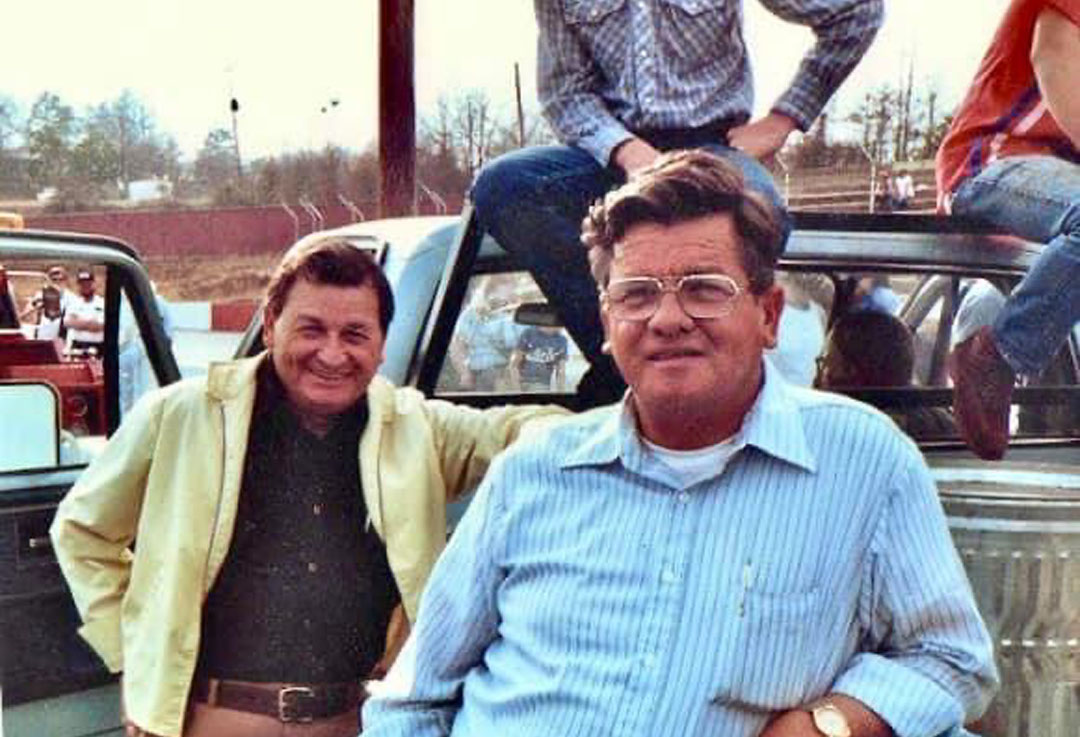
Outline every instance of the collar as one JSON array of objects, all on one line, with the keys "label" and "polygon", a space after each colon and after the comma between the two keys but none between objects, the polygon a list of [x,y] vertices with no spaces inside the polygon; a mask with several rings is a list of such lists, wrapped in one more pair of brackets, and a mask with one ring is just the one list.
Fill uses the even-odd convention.
[{"label": "collar", "polygon": [[[259,367],[265,361],[270,364],[269,354],[265,351],[254,356],[243,359],[211,363],[206,376],[206,392],[214,400],[226,402],[243,397],[249,393],[253,397],[258,378]],[[390,421],[394,415],[396,395],[393,384],[377,374],[372,380],[365,395],[369,414],[369,422],[385,423]]]},{"label": "collar", "polygon": [[[286,389],[281,380],[272,361],[267,357],[256,369],[256,392],[253,415],[258,421],[257,425],[265,425],[285,430],[288,434],[298,437],[316,436],[306,428],[303,419],[289,400]],[[353,406],[335,416],[331,419],[327,433],[319,437],[319,441],[336,442],[344,439],[353,439],[366,425],[368,418],[368,409],[366,397],[362,396]]]},{"label": "collar", "polygon": [[[817,472],[816,459],[807,443],[800,410],[802,403],[795,389],[788,384],[767,358],[763,358],[764,382],[754,403],[744,418],[741,428],[731,440],[736,447],[751,446],[777,459],[810,472]],[[644,468],[648,452],[640,437],[631,399],[631,392],[627,391],[620,403],[593,411],[601,414],[599,425],[586,441],[566,457],[560,466],[567,468],[610,464],[619,461],[631,471]]]}]

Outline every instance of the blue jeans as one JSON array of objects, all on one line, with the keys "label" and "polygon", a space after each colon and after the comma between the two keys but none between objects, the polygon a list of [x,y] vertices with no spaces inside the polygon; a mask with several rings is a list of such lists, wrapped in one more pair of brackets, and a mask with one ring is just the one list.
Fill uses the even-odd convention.
[{"label": "blue jeans", "polygon": [[[527,148],[502,155],[479,172],[471,192],[479,224],[530,271],[547,300],[555,308],[570,334],[592,366],[603,361],[600,348],[603,339],[597,288],[590,274],[586,249],[580,240],[582,221],[591,203],[626,180],[622,172],[614,166],[602,167],[591,155],[576,147],[554,145]],[[759,162],[725,145],[700,141],[696,144],[738,165],[750,187],[764,193],[785,213],[784,207],[770,174]],[[662,150],[670,149],[661,136],[650,143]],[[687,145],[686,136],[681,136],[678,144]]]},{"label": "blue jeans", "polygon": [[1049,156],[1022,156],[1000,160],[965,182],[955,192],[952,208],[954,214],[972,216],[1026,239],[1046,244],[1030,270],[1008,298],[992,326],[995,343],[1010,365],[1018,374],[1035,375],[1045,368],[1080,318],[1080,165]]}]

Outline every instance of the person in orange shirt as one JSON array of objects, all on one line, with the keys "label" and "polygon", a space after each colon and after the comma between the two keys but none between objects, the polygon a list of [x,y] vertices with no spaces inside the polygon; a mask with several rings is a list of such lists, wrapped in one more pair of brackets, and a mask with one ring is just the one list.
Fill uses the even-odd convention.
[{"label": "person in orange shirt", "polygon": [[1035,264],[1004,304],[995,321],[956,346],[949,359],[949,371],[954,383],[954,412],[968,445],[984,459],[1001,459],[1008,444],[1009,406],[1016,377],[1035,375],[1044,369],[1080,318],[1080,89],[1075,82],[1080,69],[1080,0],[1012,0],[936,157],[940,210],[973,217],[1030,240],[1047,244]]}]

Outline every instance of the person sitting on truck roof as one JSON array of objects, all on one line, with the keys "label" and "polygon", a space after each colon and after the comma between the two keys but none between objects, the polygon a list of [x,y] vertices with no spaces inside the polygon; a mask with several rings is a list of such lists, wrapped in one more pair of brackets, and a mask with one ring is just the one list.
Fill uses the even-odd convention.
[{"label": "person sitting on truck roof", "polygon": [[1011,396],[1017,376],[1035,376],[1047,366],[1080,318],[1080,88],[1075,80],[1080,69],[1080,0],[1012,0],[937,155],[937,179],[941,209],[975,218],[1046,245],[1030,270],[1008,298],[992,325],[982,328],[952,351],[947,367],[954,384],[954,409],[963,435],[974,452],[986,459],[1001,459],[1008,446]]},{"label": "person sitting on truck roof", "polygon": [[580,245],[581,221],[591,203],[667,150],[704,147],[735,162],[748,182],[779,206],[782,202],[771,176],[760,162],[770,160],[795,129],[806,131],[869,47],[883,18],[883,0],[766,0],[765,7],[786,20],[811,27],[816,37],[789,86],[765,116],[751,121],[753,86],[748,55],[742,36],[742,8],[737,0],[702,2],[648,0],[621,3],[535,1],[538,30],[538,90],[543,113],[562,145],[531,147],[499,157],[480,172],[471,193],[480,224],[527,267],[591,366],[578,391],[596,401],[616,401],[622,393],[623,380],[601,349],[601,330],[596,295]]},{"label": "person sitting on truck roof", "polygon": [[414,389],[396,387],[376,375],[395,306],[388,281],[370,255],[341,239],[323,239],[288,251],[268,284],[263,335],[268,352],[249,359],[212,365],[207,375],[153,391],[137,403],[107,445],[60,504],[51,531],[57,556],[84,622],[80,633],[121,680],[129,733],[197,737],[280,734],[355,737],[363,680],[382,663],[388,623],[400,600],[409,619],[415,617],[422,587],[446,540],[445,504],[472,488],[495,455],[515,439],[526,422],[555,410],[535,407],[477,409],[426,399]]},{"label": "person sitting on truck roof", "polygon": [[501,735],[739,737],[950,735],[985,708],[997,684],[991,643],[949,533],[933,480],[919,451],[883,414],[847,398],[788,385],[763,355],[775,343],[785,296],[772,279],[783,241],[782,216],[767,198],[747,189],[734,165],[703,151],[665,154],[592,210],[583,230],[600,299],[606,344],[631,388],[622,403],[586,412],[510,449],[493,465],[433,573],[415,627],[400,657],[364,708],[365,737]]}]

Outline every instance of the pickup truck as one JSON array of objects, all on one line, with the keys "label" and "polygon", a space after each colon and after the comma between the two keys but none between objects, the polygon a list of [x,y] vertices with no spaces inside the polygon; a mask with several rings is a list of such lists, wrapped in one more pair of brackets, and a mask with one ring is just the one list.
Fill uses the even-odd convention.
[{"label": "pickup truck", "polygon": [[[1004,687],[976,730],[985,735],[1074,735],[1080,732],[1080,515],[1080,332],[1076,330],[1046,372],[1014,393],[1013,438],[1006,460],[989,464],[974,457],[953,432],[914,437],[932,467],[955,541],[983,613],[996,640]],[[47,545],[46,532],[54,507],[104,438],[66,430],[48,401],[30,417],[27,382],[0,381],[0,437],[22,436],[25,428],[56,439],[45,463],[0,459],[0,513],[4,568],[0,572],[4,721],[8,736],[111,734],[119,725],[114,684],[74,633],[77,620]],[[946,412],[951,400],[944,365],[962,298],[977,278],[1007,293],[1029,266],[1040,246],[939,217],[902,215],[870,216],[796,213],[796,228],[781,264],[780,281],[810,290],[825,319],[845,308],[866,278],[886,279],[899,304],[897,312],[915,334],[918,358],[911,387],[840,389],[893,415],[902,426],[904,415],[926,407]],[[479,229],[467,208],[461,217],[432,217],[366,222],[305,237],[341,236],[376,255],[395,289],[398,311],[389,331],[382,373],[395,383],[415,385],[427,394],[474,405],[544,401],[585,408],[574,387],[586,366],[571,343],[562,382],[520,390],[508,347],[505,377],[484,389],[463,379],[468,340],[462,317],[480,306],[521,333],[527,325],[552,325],[551,316],[529,274]],[[146,276],[133,251],[122,244],[98,238],[0,231],[0,263],[26,270],[55,261],[91,264],[106,273],[107,322],[103,361],[106,431],[114,429],[122,418],[133,376],[141,388],[179,378]],[[258,314],[236,352],[247,355],[262,349]]]}]

